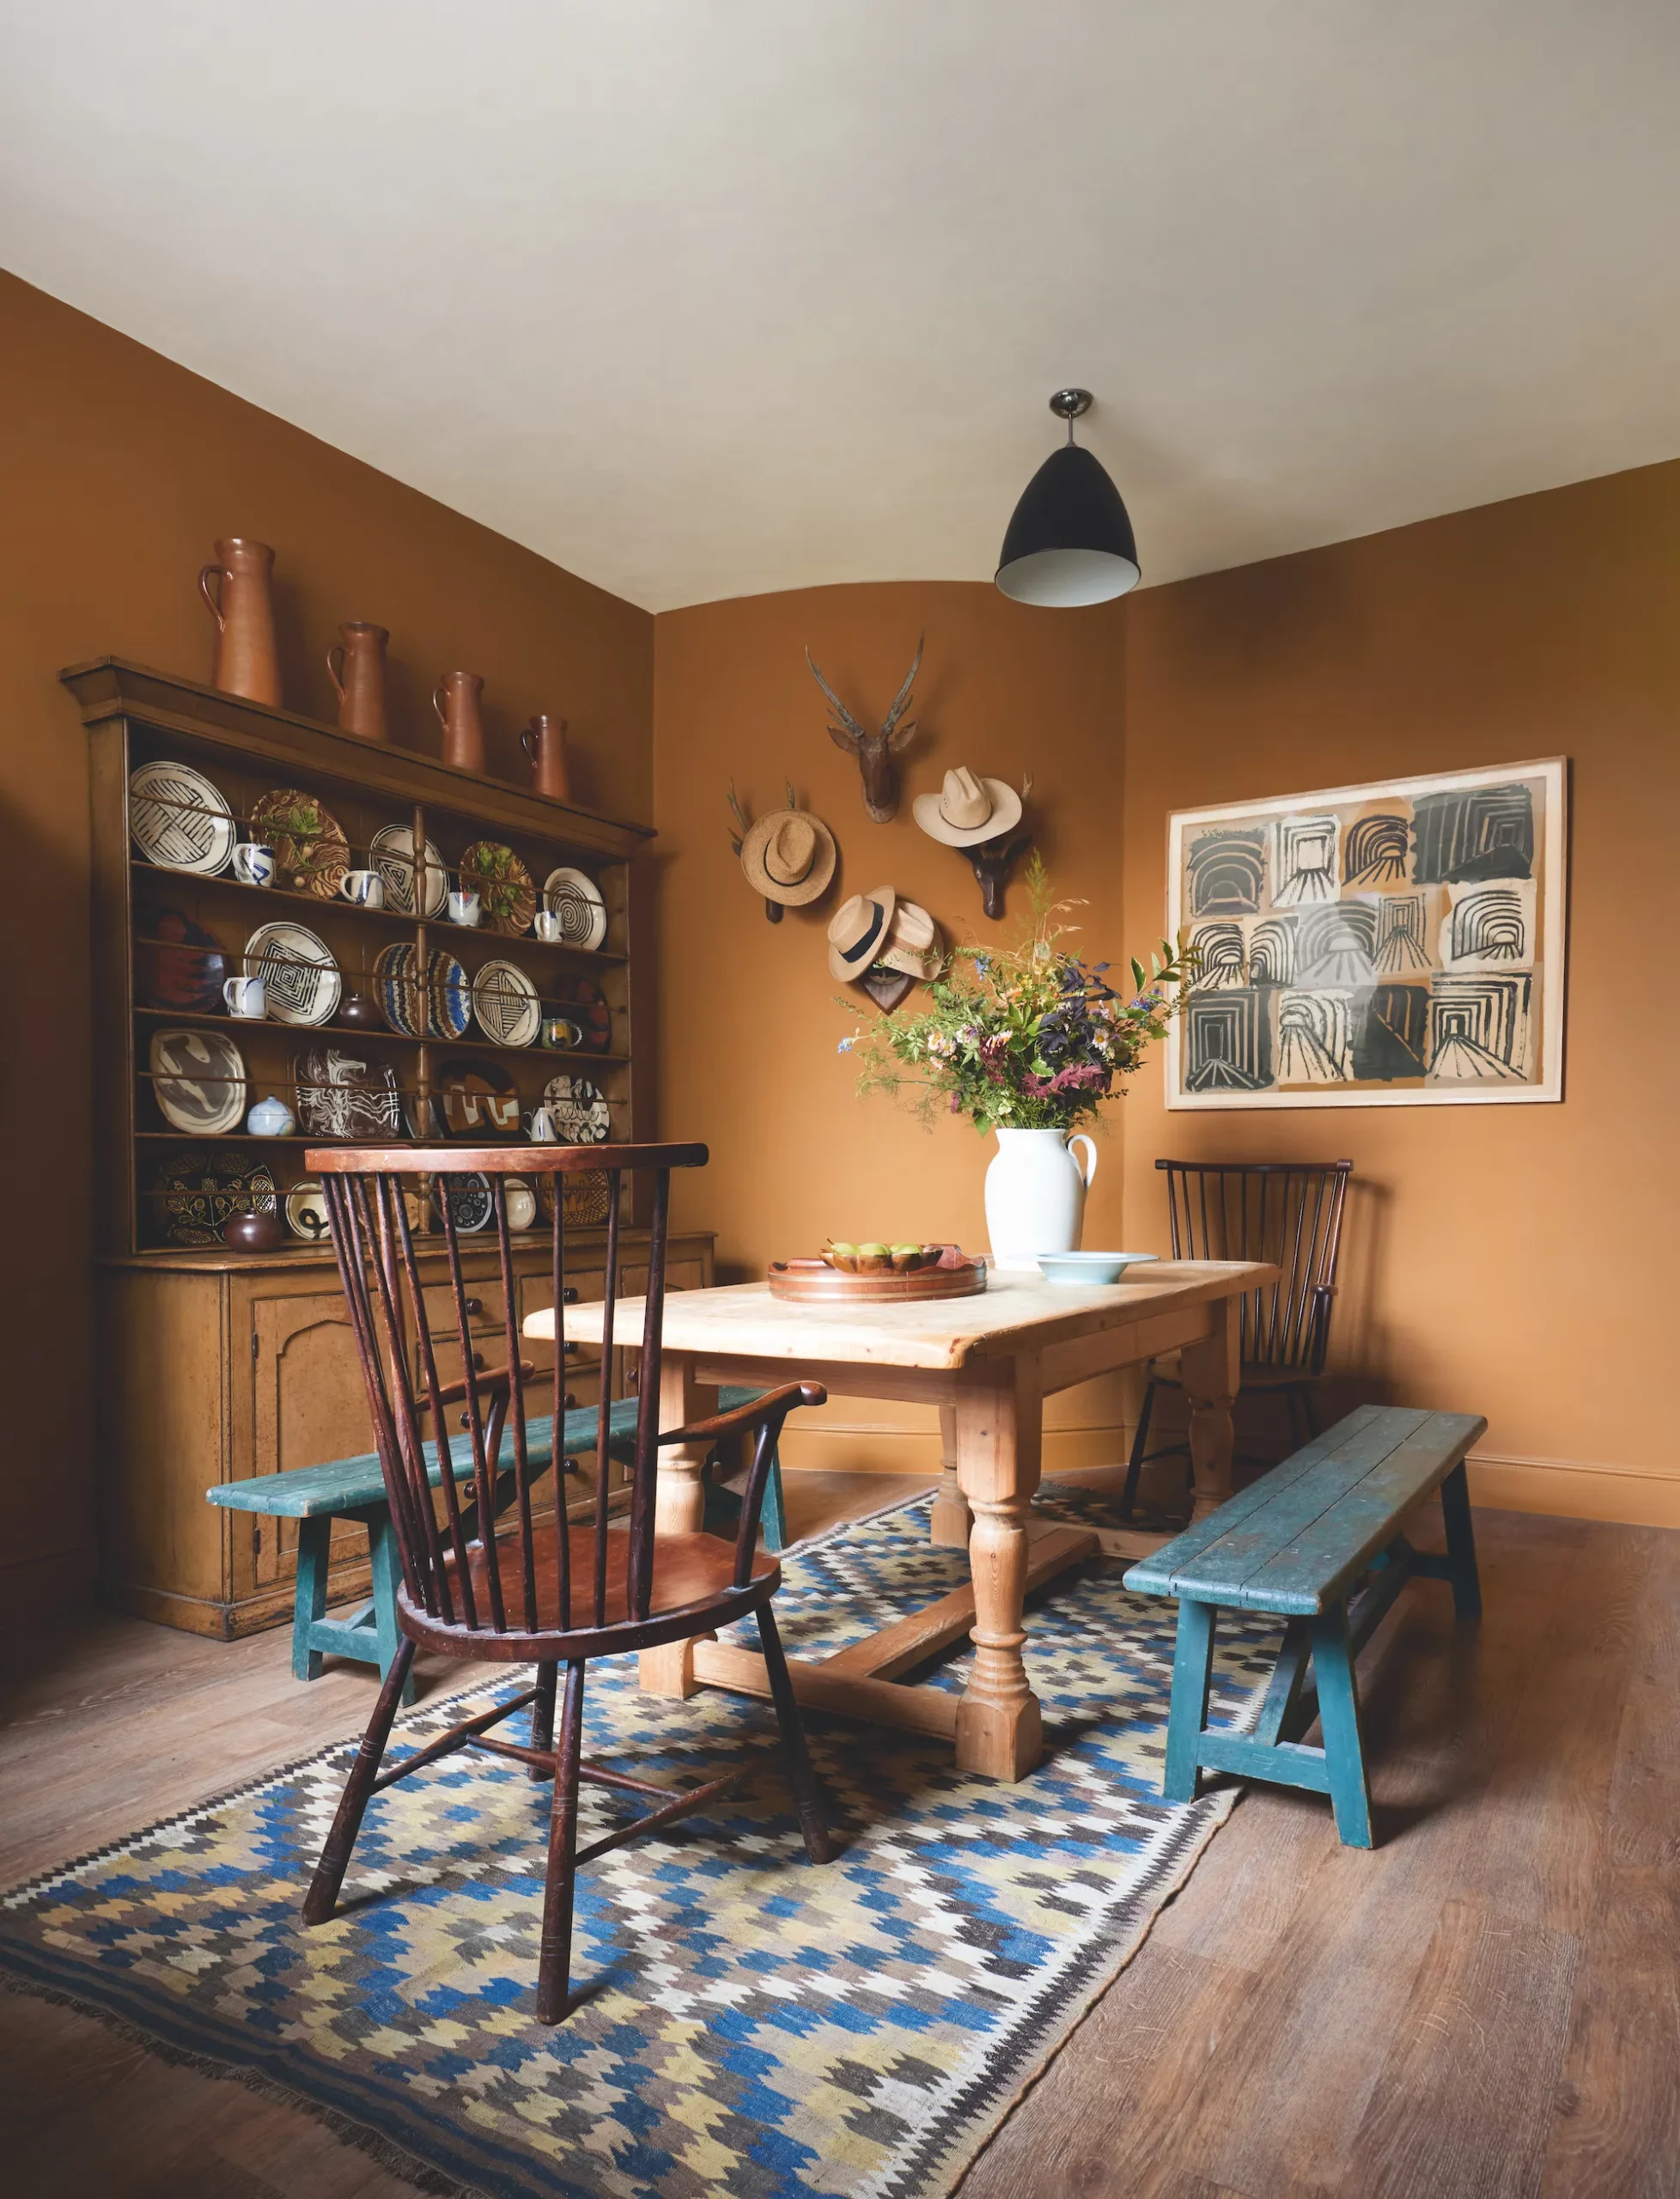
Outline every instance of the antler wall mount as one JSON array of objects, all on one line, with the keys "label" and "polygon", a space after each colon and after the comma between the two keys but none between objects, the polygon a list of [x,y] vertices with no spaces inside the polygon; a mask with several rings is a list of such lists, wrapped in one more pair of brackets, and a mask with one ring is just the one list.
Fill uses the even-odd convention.
[{"label": "antler wall mount", "polygon": [[888,822],[896,815],[899,797],[898,759],[916,732],[916,720],[904,718],[922,657],[925,637],[920,637],[911,667],[877,734],[869,734],[842,702],[807,649],[807,665],[834,714],[828,730],[836,746],[857,757],[867,812],[873,822]]},{"label": "antler wall mount", "polygon": [[786,806],[752,822],[747,816],[731,779],[727,796],[734,825],[730,836],[732,849],[740,861],[747,880],[764,898],[767,920],[780,923],[785,905],[803,906],[822,897],[831,881],[838,856],[833,835],[823,820],[800,807],[791,782],[786,783]]}]

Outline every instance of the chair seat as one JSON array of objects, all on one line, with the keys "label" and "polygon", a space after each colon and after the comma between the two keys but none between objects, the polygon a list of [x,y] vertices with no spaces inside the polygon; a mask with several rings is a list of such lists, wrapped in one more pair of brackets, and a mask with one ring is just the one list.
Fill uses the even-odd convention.
[{"label": "chair seat", "polygon": [[[1242,1390],[1271,1390],[1305,1386],[1320,1382],[1325,1378],[1303,1368],[1244,1361],[1240,1369],[1239,1384]],[[1165,1386],[1183,1387],[1177,1352],[1148,1361],[1148,1378]]]},{"label": "chair seat", "polygon": [[[533,1530],[536,1612],[535,1627],[527,1626],[516,1535],[498,1537],[497,1550],[505,1617],[512,1632],[551,1635],[594,1630],[594,1529],[592,1523],[574,1524],[569,1531],[572,1610],[569,1629],[562,1617],[557,1568],[559,1533],[552,1522],[536,1524]],[[733,1589],[735,1545],[710,1534],[699,1532],[655,1536],[649,1619],[740,1593]],[[606,1538],[606,1573],[603,1627],[622,1624],[630,1619],[627,1585],[630,1533],[627,1527],[609,1526]],[[478,1623],[474,1636],[491,1630],[488,1556],[482,1544],[470,1545],[467,1560]],[[776,1555],[758,1548],[753,1554],[751,1579],[756,1583],[778,1572]],[[403,1589],[399,1608],[418,1622],[429,1641],[435,1624]],[[459,1631],[464,1632],[457,1558],[447,1560]]]}]

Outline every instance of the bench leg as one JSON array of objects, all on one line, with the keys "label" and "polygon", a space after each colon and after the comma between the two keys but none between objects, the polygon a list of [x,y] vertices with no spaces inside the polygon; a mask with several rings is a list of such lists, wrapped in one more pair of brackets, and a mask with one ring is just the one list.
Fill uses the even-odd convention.
[{"label": "bench leg", "polygon": [[299,1521],[291,1671],[297,1680],[314,1681],[323,1670],[323,1653],[313,1646],[314,1625],[326,1616],[332,1520],[331,1517],[311,1517]]},{"label": "bench leg", "polygon": [[1441,1483],[1440,1491],[1456,1616],[1460,1621],[1480,1617],[1482,1611],[1465,1464],[1462,1461]]},{"label": "bench leg", "polygon": [[1186,1599],[1179,1603],[1173,1675],[1168,1724],[1163,1799],[1172,1804],[1196,1800],[1198,1787],[1197,1763],[1198,1744],[1206,1721],[1214,1635],[1215,1607]]},{"label": "bench leg", "polygon": [[1312,1657],[1325,1763],[1337,1832],[1343,1844],[1367,1849],[1373,1848],[1369,1795],[1362,1747],[1355,1672],[1345,1603],[1312,1621]]},{"label": "bench leg", "polygon": [[[387,1507],[381,1505],[368,1520],[377,1658],[382,1680],[388,1678],[402,1640],[397,1620],[397,1592],[401,1578],[401,1563],[396,1533]],[[415,1683],[411,1660],[403,1684],[400,1702],[406,1708],[415,1701]]]}]

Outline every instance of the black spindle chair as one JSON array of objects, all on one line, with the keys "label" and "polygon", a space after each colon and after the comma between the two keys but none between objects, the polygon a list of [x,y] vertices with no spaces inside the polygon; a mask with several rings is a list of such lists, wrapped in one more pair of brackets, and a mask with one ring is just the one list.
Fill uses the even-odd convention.
[{"label": "black spindle chair", "polygon": [[[821,1864],[832,1851],[770,1603],[781,1577],[776,1559],[758,1547],[758,1515],[782,1422],[794,1407],[825,1402],[820,1385],[794,1382],[691,1428],[659,1433],[660,1365],[671,1169],[705,1165],[703,1144],[648,1144],[585,1148],[313,1149],[307,1160],[324,1186],[336,1257],[362,1365],[402,1569],[397,1613],[402,1640],[383,1685],[303,1906],[307,1924],[332,1916],[367,1805],[378,1791],[465,1746],[525,1763],[533,1778],[554,1782],[535,2013],[545,2024],[560,2020],[568,2006],[574,1880],[577,1867],[708,1804],[752,1773],[751,1765],[680,1792],[588,1763],[581,1756],[584,1679],[588,1660],[700,1636],[755,1613],[781,1731],[782,1751],[809,1859]],[[599,1441],[593,1520],[569,1526],[563,1479],[556,1475],[552,1519],[533,1517],[525,1392],[539,1370],[520,1356],[504,1177],[551,1177],[555,1393],[563,1392],[566,1250],[562,1178],[586,1168],[609,1174]],[[623,1186],[637,1168],[654,1173],[636,1442],[627,1514],[612,1514],[607,1460]],[[456,1658],[534,1664],[534,1684],[504,1704],[460,1724],[383,1771],[380,1763],[417,1646]],[[735,1467],[748,1437],[753,1447],[733,1542],[703,1532],[659,1534],[654,1525],[658,1447],[676,1442],[711,1445],[713,1457]],[[506,1365],[485,1372],[477,1365],[451,1180],[474,1171],[489,1179],[506,1313]],[[405,1188],[426,1191],[429,1179],[447,1258],[451,1319],[434,1323],[422,1282]],[[575,1842],[580,1781],[653,1799],[651,1810],[579,1851]],[[490,1727],[529,1706],[529,1746],[492,1736]],[[471,1459],[457,1459],[444,1409],[461,1404]],[[459,1346],[464,1379],[441,1382],[439,1355]],[[513,1489],[499,1527],[497,1488],[511,1454]]]},{"label": "black spindle chair", "polygon": [[[1336,1283],[1347,1186],[1353,1164],[1195,1163],[1157,1160],[1167,1182],[1171,1254],[1173,1260],[1266,1260],[1281,1269],[1279,1282],[1241,1299],[1241,1392],[1264,1392],[1279,1398],[1288,1416],[1291,1440],[1297,1443],[1319,1432],[1313,1393],[1323,1377]],[[1156,1394],[1182,1386],[1171,1357],[1150,1362],[1122,1500],[1122,1517],[1132,1519],[1141,1468],[1156,1459],[1190,1455],[1187,1441],[1147,1450]]]}]

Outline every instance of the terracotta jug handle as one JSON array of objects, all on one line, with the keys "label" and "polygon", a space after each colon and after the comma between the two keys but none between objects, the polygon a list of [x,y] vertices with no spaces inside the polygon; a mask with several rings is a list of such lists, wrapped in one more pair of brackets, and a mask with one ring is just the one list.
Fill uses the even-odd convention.
[{"label": "terracotta jug handle", "polygon": [[326,653],[326,662],[332,684],[341,701],[344,696],[344,687],[341,672],[334,664],[335,658],[343,659],[346,654],[345,646],[342,642],[332,645]]},{"label": "terracotta jug handle", "polygon": [[218,593],[212,593],[210,582],[214,575],[219,582],[231,577],[225,567],[213,563],[204,565],[198,576],[198,583],[202,594],[216,622],[219,630],[225,630],[225,616],[219,604]]},{"label": "terracotta jug handle", "polygon": [[441,725],[447,730],[447,721],[443,706],[440,699],[443,692],[444,684],[441,679],[432,693],[432,706]]},{"label": "terracotta jug handle", "polygon": [[520,744],[529,760],[535,764],[537,739],[532,728],[527,728],[521,730],[519,735]]}]

